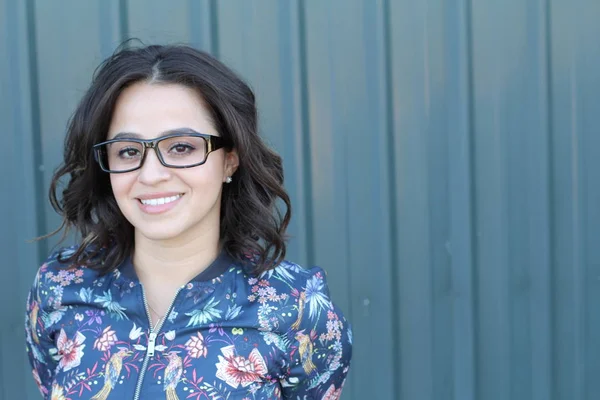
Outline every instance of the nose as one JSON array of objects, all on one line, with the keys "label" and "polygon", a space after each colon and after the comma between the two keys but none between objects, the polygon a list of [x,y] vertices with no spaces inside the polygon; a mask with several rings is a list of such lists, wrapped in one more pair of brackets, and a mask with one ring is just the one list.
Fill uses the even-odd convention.
[{"label": "nose", "polygon": [[138,179],[139,182],[149,186],[152,186],[169,179],[171,175],[170,169],[161,164],[155,149],[151,148],[146,150],[145,158],[141,167],[139,170]]}]

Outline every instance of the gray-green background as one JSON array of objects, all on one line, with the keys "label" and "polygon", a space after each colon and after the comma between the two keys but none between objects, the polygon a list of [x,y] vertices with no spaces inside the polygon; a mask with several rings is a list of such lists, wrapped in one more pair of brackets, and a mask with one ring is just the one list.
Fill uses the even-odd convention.
[{"label": "gray-green background", "polygon": [[0,174],[1,180],[0,399],[38,399],[24,354],[23,314],[25,297],[35,271],[57,240],[27,244],[26,240],[55,228],[60,221],[48,205],[46,193],[53,169],[58,165],[67,120],[88,85],[94,67],[126,37],[138,37],[149,43],[187,42],[216,55],[244,76],[257,91],[263,136],[284,156],[287,186],[295,206],[289,258],[304,265],[319,264],[328,271],[333,297],[354,324],[354,361],[343,399],[404,400],[593,400],[600,398],[600,131],[600,1],[596,0],[120,0],[0,0]]}]

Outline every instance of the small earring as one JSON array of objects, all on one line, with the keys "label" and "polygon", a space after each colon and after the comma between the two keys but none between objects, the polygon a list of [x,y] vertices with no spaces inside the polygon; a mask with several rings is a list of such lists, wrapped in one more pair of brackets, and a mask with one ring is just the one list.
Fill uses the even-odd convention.
[{"label": "small earring", "polygon": [[231,183],[232,181],[232,177],[230,176],[228,176],[225,181],[227,183]]}]

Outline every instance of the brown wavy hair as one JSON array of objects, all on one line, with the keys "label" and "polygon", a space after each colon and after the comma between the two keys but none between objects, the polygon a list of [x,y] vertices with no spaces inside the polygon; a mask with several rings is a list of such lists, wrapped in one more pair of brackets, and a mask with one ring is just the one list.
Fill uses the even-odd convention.
[{"label": "brown wavy hair", "polygon": [[[141,81],[178,84],[195,89],[202,97],[212,117],[216,128],[227,144],[226,149],[236,149],[239,155],[239,165],[232,182],[223,186],[220,222],[221,242],[224,250],[235,259],[247,265],[251,263],[253,272],[258,273],[271,269],[284,259],[286,251],[286,231],[291,215],[290,199],[283,186],[283,171],[281,157],[267,146],[258,134],[255,96],[247,84],[225,65],[207,53],[182,45],[157,45],[129,47],[125,43],[114,54],[102,62],[94,73],[91,85],[83,97],[70,120],[64,144],[64,161],[55,172],[51,182],[49,195],[52,206],[63,218],[62,225],[48,236],[63,231],[63,239],[74,229],[81,237],[81,243],[77,250],[62,260],[70,264],[84,265],[105,273],[112,271],[127,257],[131,256],[134,246],[134,229],[121,213],[111,190],[108,174],[102,171],[94,160],[92,146],[106,139],[116,101],[123,90],[134,83]],[[277,206],[277,202],[285,204],[285,214]]]}]

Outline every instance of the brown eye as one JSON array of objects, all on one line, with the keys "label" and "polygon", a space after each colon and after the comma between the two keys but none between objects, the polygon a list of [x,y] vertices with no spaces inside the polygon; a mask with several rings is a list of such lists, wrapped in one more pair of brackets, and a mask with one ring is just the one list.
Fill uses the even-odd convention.
[{"label": "brown eye", "polygon": [[138,149],[134,148],[124,148],[119,151],[118,156],[121,158],[133,158],[138,157],[140,153]]},{"label": "brown eye", "polygon": [[183,155],[191,153],[192,151],[196,149],[192,146],[188,144],[183,143],[179,143],[179,144],[172,145],[169,150],[169,153],[173,153],[179,155]]}]

